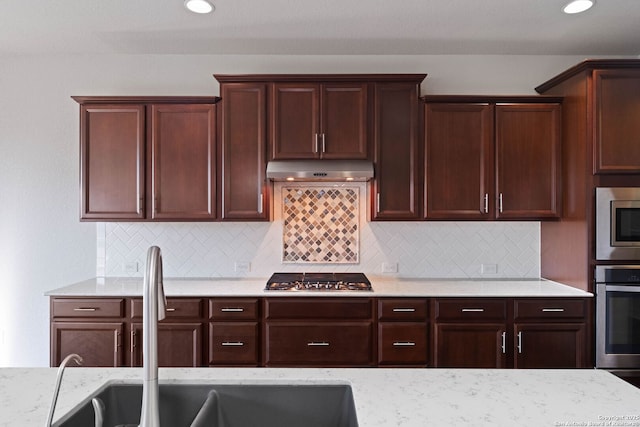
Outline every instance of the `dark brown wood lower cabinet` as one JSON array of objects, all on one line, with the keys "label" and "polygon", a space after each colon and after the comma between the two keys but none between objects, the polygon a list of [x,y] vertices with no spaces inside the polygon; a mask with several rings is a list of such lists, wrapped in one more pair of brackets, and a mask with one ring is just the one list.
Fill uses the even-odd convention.
[{"label": "dark brown wood lower cabinet", "polygon": [[83,359],[83,366],[98,367],[115,367],[122,366],[123,360],[122,336],[124,329],[124,323],[100,322],[51,322],[51,366],[58,366],[67,355],[74,353],[80,355]]},{"label": "dark brown wood lower cabinet", "polygon": [[224,366],[258,366],[259,362],[259,322],[213,322],[209,324],[209,365]]},{"label": "dark brown wood lower cabinet", "polygon": [[585,323],[532,323],[530,324],[514,324],[514,335],[515,339],[514,348],[514,368],[568,368],[585,367],[585,346],[586,332]]},{"label": "dark brown wood lower cabinet", "polygon": [[378,325],[378,364],[383,365],[406,366],[427,366],[428,360],[428,330],[426,322],[380,322]]},{"label": "dark brown wood lower cabinet", "polygon": [[482,323],[476,324],[455,323],[451,324],[436,324],[434,330],[434,367],[441,368],[502,368],[506,366],[506,347],[505,324],[499,323]]},{"label": "dark brown wood lower cabinet", "polygon": [[[158,365],[162,367],[199,367],[203,365],[202,361],[203,347],[202,343],[203,331],[203,327],[201,323],[160,323],[158,326]],[[131,344],[130,348],[131,354],[131,366],[143,366],[143,351],[142,346],[143,340],[142,323],[131,323]]]},{"label": "dark brown wood lower cabinet", "polygon": [[267,323],[265,330],[266,359],[265,364],[269,366],[373,366],[372,353],[372,338],[373,326],[372,322],[363,321],[361,322],[323,322],[319,324],[313,324],[309,322],[289,322]]},{"label": "dark brown wood lower cabinet", "polygon": [[[239,366],[389,367],[487,368],[592,368],[592,304],[588,298],[450,298],[319,297],[296,297],[168,298],[167,317],[158,324],[158,365],[166,367]],[[137,297],[51,297],[51,366],[57,366],[70,352],[82,355],[85,367],[143,366],[142,300]]]}]

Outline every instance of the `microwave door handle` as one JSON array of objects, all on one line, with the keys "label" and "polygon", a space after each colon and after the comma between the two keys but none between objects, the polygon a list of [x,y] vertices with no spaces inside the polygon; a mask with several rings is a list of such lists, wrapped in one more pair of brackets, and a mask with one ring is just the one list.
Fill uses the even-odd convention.
[{"label": "microwave door handle", "polygon": [[614,285],[606,285],[605,287],[605,291],[608,292],[612,291],[617,292],[627,292],[640,293],[640,284],[638,285],[622,285],[618,286]]}]

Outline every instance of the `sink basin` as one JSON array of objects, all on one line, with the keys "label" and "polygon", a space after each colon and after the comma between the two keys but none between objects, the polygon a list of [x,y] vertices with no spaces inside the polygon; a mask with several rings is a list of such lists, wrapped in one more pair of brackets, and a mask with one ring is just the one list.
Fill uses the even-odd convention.
[{"label": "sink basin", "polygon": [[[202,384],[172,383],[159,385],[160,424],[164,427],[247,427],[255,426],[270,427],[358,427],[352,391],[349,384]],[[104,405],[104,427],[131,425],[137,426],[139,422],[142,396],[142,384],[107,383],[55,423],[53,427],[94,427],[95,417],[91,398],[98,398]]]}]

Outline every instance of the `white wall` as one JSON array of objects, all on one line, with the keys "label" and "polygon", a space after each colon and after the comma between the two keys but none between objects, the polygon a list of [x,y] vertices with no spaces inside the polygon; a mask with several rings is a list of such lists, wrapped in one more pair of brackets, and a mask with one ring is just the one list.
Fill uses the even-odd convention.
[{"label": "white wall", "polygon": [[428,73],[422,93],[495,94],[533,94],[535,86],[583,59],[579,57],[550,56],[280,56],[103,55],[99,56],[0,57],[0,366],[47,366],[49,349],[48,299],[42,295],[48,290],[96,275],[96,224],[78,222],[78,108],[70,95],[218,95],[218,87],[211,74],[258,73]]}]

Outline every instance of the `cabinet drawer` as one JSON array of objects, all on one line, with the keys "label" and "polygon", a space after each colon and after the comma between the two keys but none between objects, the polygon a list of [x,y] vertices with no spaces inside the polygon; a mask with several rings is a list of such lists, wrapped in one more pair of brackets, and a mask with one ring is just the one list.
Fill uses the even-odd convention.
[{"label": "cabinet drawer", "polygon": [[378,302],[378,319],[382,321],[390,320],[403,321],[415,321],[426,320],[428,312],[427,305],[427,300],[418,298],[410,299],[394,299],[380,299]]},{"label": "cabinet drawer", "polygon": [[586,301],[582,299],[523,299],[515,301],[514,310],[514,318],[517,320],[530,319],[534,319],[538,320],[547,318],[552,319],[562,319],[573,318],[583,320],[586,315]]},{"label": "cabinet drawer", "polygon": [[51,312],[53,318],[67,317],[98,318],[119,318],[124,316],[124,299],[120,298],[100,298],[90,299],[84,298],[80,299],[70,298],[54,298],[52,301]]},{"label": "cabinet drawer", "polygon": [[427,326],[425,323],[393,322],[384,322],[378,324],[378,361],[380,365],[417,365],[426,366],[427,362]]},{"label": "cabinet drawer", "polygon": [[482,320],[504,320],[506,317],[506,301],[497,299],[483,299],[479,298],[467,299],[459,298],[454,298],[450,299],[437,299],[435,302],[435,308],[436,320],[441,321],[450,321],[471,320],[475,319]]},{"label": "cabinet drawer", "polygon": [[268,323],[265,328],[266,354],[266,365],[335,366],[370,366],[372,362],[372,322],[327,322],[320,325],[313,325],[301,322]]},{"label": "cabinet drawer", "polygon": [[368,298],[307,298],[289,297],[287,298],[267,298],[265,301],[265,319],[325,319],[329,320],[342,319],[372,319],[372,300]]},{"label": "cabinet drawer", "polygon": [[259,361],[258,352],[258,339],[259,335],[257,322],[216,322],[210,323],[209,330],[209,365],[258,365]]},{"label": "cabinet drawer", "polygon": [[[166,313],[165,319],[194,318],[203,318],[202,299],[172,298],[167,298]],[[131,299],[131,318],[143,318],[143,299]]]},{"label": "cabinet drawer", "polygon": [[209,318],[212,320],[250,320],[257,319],[259,314],[259,300],[256,298],[227,298],[223,299],[209,299]]}]

